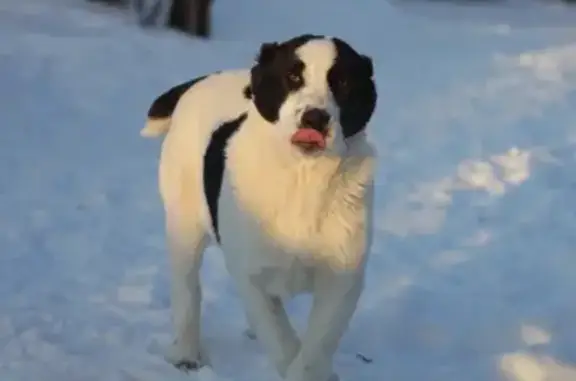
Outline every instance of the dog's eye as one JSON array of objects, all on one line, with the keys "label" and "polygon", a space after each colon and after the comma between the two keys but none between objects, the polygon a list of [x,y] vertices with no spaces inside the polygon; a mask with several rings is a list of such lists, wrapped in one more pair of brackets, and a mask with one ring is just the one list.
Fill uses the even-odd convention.
[{"label": "dog's eye", "polygon": [[291,72],[293,73],[288,73],[287,77],[287,81],[291,84],[294,85],[298,85],[302,83],[302,78],[300,74],[295,73]]}]

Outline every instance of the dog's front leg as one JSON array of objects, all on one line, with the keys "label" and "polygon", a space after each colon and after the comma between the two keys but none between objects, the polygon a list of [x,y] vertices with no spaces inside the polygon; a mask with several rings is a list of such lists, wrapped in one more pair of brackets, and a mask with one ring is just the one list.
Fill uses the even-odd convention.
[{"label": "dog's front leg", "polygon": [[332,362],[333,356],[337,349],[340,339],[346,330],[356,308],[363,286],[363,276],[359,274],[338,274],[328,269],[321,269],[315,281],[314,298],[307,329],[303,337],[300,351],[288,369],[286,379],[290,381],[337,381],[338,377],[332,372]]},{"label": "dog's front leg", "polygon": [[250,279],[246,279],[239,282],[239,290],[246,307],[248,318],[251,328],[254,332],[257,339],[261,343],[276,367],[279,374],[284,377],[288,367],[295,357],[299,350],[300,346],[300,341],[291,323],[280,298],[266,294],[262,289],[255,284]]}]

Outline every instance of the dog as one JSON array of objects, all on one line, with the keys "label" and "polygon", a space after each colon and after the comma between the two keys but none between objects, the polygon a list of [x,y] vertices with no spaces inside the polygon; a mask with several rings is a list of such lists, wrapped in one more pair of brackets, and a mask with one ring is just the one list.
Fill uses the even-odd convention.
[{"label": "dog", "polygon": [[[171,266],[171,297],[176,339],[167,360],[181,369],[194,369],[211,364],[200,337],[201,289],[199,274],[205,247],[215,244],[222,249],[227,267],[245,307],[249,328],[265,349],[280,376],[287,381],[334,381],[340,379],[333,371],[332,359],[354,313],[363,289],[365,268],[372,241],[373,182],[377,155],[367,136],[366,128],[376,108],[377,94],[371,58],[358,52],[340,38],[307,34],[284,41],[263,43],[251,69],[222,71],[175,86],[155,99],[150,107],[146,125],[140,133],[148,138],[164,135],[159,166],[159,188],[164,207]],[[299,338],[289,320],[282,302],[300,293],[312,293],[313,300],[306,332]]]}]

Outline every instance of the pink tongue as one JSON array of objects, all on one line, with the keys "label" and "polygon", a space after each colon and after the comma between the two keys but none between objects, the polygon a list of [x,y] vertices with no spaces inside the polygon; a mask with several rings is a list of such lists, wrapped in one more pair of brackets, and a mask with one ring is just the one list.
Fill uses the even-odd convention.
[{"label": "pink tongue", "polygon": [[320,148],[325,148],[325,137],[318,131],[314,129],[310,128],[302,128],[295,132],[292,136],[292,140],[291,138],[292,143],[297,144],[315,145]]}]

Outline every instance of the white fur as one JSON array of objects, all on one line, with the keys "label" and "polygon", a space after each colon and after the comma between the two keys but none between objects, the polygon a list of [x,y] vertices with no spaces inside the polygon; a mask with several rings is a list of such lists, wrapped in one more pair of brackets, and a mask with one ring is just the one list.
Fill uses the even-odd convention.
[{"label": "white fur", "polygon": [[[243,97],[242,90],[249,79],[249,71],[227,72],[213,76],[197,84],[182,97],[170,121],[160,158],[160,190],[164,202],[172,268],[172,301],[176,338],[170,361],[177,363],[184,360],[210,363],[200,340],[200,317],[201,295],[199,273],[203,252],[214,236],[203,190],[203,156],[212,132],[222,121],[232,119],[246,110],[248,118],[230,141],[227,150],[227,163],[219,204],[219,232],[228,270],[234,279],[245,306],[249,323],[283,378],[289,381],[319,381],[338,380],[332,369],[332,358],[354,312],[363,287],[366,258],[371,245],[374,151],[363,132],[344,143],[339,126],[336,107],[325,82],[325,74],[334,53],[334,48],[322,40],[304,45],[298,53],[306,63],[306,89],[293,96],[284,104],[281,121],[284,139],[278,139],[278,126],[265,122],[251,102]],[[317,155],[306,155],[290,144],[288,128],[294,129],[298,113],[310,106],[327,108],[333,117],[331,139],[327,152]],[[282,300],[303,292],[313,292],[314,300],[307,329],[302,339],[297,336],[282,305]]]}]

